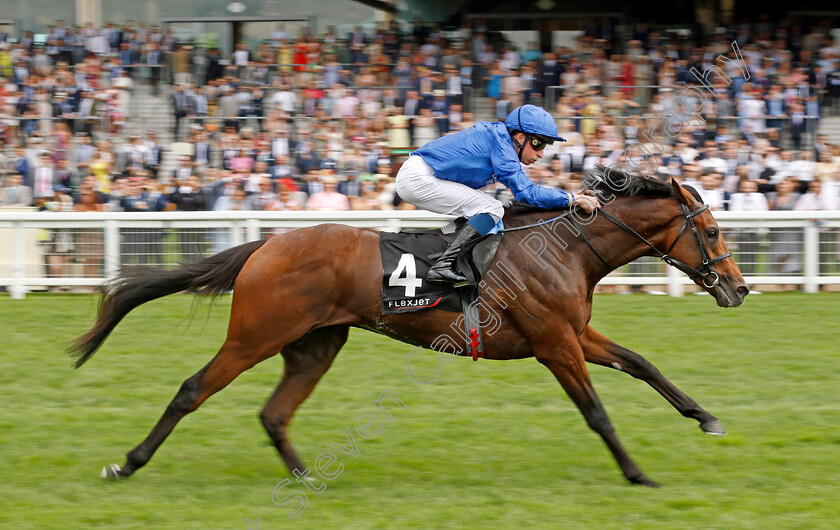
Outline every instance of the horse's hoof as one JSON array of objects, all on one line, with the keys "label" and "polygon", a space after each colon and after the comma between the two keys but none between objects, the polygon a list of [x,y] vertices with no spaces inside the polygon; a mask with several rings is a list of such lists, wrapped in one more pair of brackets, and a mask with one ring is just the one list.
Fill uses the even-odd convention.
[{"label": "horse's hoof", "polygon": [[316,477],[306,476],[305,478],[310,484],[314,490],[320,491],[320,490],[327,485],[323,481]]},{"label": "horse's hoof", "polygon": [[112,464],[103,468],[100,474],[101,478],[114,479],[123,478],[122,470],[118,464]]},{"label": "horse's hoof", "polygon": [[635,485],[639,485],[654,488],[661,488],[662,486],[658,483],[651,480],[644,476],[641,476],[630,480]]},{"label": "horse's hoof", "polygon": [[712,421],[700,424],[700,428],[707,434],[715,436],[725,436],[726,432],[718,420],[714,420]]}]

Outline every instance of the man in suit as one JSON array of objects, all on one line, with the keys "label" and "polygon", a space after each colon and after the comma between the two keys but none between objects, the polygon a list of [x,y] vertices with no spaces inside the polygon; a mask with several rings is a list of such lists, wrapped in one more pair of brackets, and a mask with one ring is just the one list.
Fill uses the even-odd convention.
[{"label": "man in suit", "polygon": [[408,119],[408,131],[412,141],[414,137],[414,126],[413,121],[419,114],[420,110],[422,107],[422,100],[421,100],[418,92],[414,90],[411,90],[407,92],[405,104],[403,106],[403,113]]},{"label": "man in suit", "polygon": [[204,168],[209,167],[212,160],[211,144],[206,133],[202,132],[199,135],[197,140],[194,145],[193,156],[193,162],[195,166]]},{"label": "man in suit", "polygon": [[438,129],[440,135],[446,135],[449,131],[449,104],[446,98],[446,91],[442,89],[436,89],[433,93],[433,99],[430,104],[432,114],[435,118]]},{"label": "man in suit", "polygon": [[522,71],[520,76],[521,82],[521,87],[523,96],[523,100],[526,104],[533,103],[532,99],[535,95],[540,94],[538,84],[537,76],[533,64],[529,63],[522,64]]},{"label": "man in suit", "polygon": [[225,119],[224,124],[225,128],[231,127],[238,131],[240,127],[240,120],[238,120],[239,109],[240,105],[236,97],[232,86],[226,86],[223,90],[223,94],[219,99],[219,115]]},{"label": "man in suit", "polygon": [[819,129],[819,122],[821,114],[821,107],[816,94],[813,93],[808,96],[804,106],[804,110],[807,117],[806,120],[806,126],[807,132],[815,135],[817,130]]},{"label": "man in suit", "polygon": [[16,145],[14,148],[14,154],[11,160],[11,164],[14,171],[22,176],[24,185],[31,188],[31,171],[33,164],[31,164],[29,158],[24,151],[24,147],[20,145]]},{"label": "man in suit", "polygon": [[[546,52],[543,56],[543,60],[539,62],[540,70],[538,81],[538,91],[546,98],[546,91],[548,86],[559,86],[561,77],[565,69],[563,64],[559,62],[553,52]],[[556,95],[557,99],[562,96],[562,92]]]},{"label": "man in suit", "polygon": [[132,51],[129,42],[125,41],[121,41],[119,45],[119,59],[122,66],[127,73],[128,73],[129,77],[133,77],[132,58]]},{"label": "man in suit", "polygon": [[223,69],[219,62],[221,59],[220,51],[214,47],[207,52],[207,68],[205,72],[205,82],[209,84],[210,82],[223,77]]},{"label": "man in suit", "polygon": [[409,90],[407,94],[405,102],[403,106],[403,114],[409,118],[412,119],[419,115],[419,112],[422,106],[422,100],[420,97],[418,92],[414,90]]},{"label": "man in suit", "polygon": [[798,103],[791,105],[791,117],[790,122],[792,142],[795,150],[800,150],[803,136],[807,126],[804,111],[804,106]]},{"label": "man in suit", "polygon": [[68,167],[67,160],[66,158],[60,158],[56,161],[55,174],[55,183],[56,187],[60,188],[63,192],[67,193],[72,189],[76,189],[80,182],[77,173]]},{"label": "man in suit", "polygon": [[32,206],[32,188],[23,184],[23,176],[19,173],[14,173],[9,176],[6,188],[0,188],[0,203],[4,206]]},{"label": "man in suit", "polygon": [[157,144],[156,133],[153,131],[147,131],[145,145],[146,149],[145,153],[146,159],[146,168],[155,176],[157,176],[160,166],[162,157],[161,147]]},{"label": "man in suit", "polygon": [[270,176],[261,176],[259,183],[259,192],[253,194],[248,197],[250,201],[252,210],[266,211],[275,209],[278,195],[274,190],[274,183]]},{"label": "man in suit", "polygon": [[153,42],[148,45],[149,47],[146,57],[146,63],[149,68],[149,78],[152,89],[153,96],[158,96],[158,81],[160,80],[162,59],[159,44]]},{"label": "man in suit", "polygon": [[190,99],[181,85],[174,85],[172,98],[174,111],[174,117],[173,136],[175,141],[178,141],[179,128],[181,119],[187,116],[189,110],[191,105]]},{"label": "man in suit", "polygon": [[128,143],[124,145],[122,152],[118,156],[118,170],[135,175],[145,168],[146,156],[146,144],[140,142],[140,136],[133,135],[129,137]]},{"label": "man in suit", "polygon": [[65,93],[59,91],[55,96],[52,102],[52,116],[55,117],[64,118],[67,126],[72,131],[74,127],[71,119],[74,111],[72,102],[70,101]]},{"label": "man in suit", "polygon": [[447,106],[453,104],[461,104],[464,98],[463,83],[464,79],[462,78],[460,70],[455,66],[447,66],[445,69],[445,76],[446,96]]},{"label": "man in suit", "polygon": [[361,27],[360,26],[356,26],[353,32],[348,37],[348,44],[352,59],[352,62],[358,65],[367,63],[367,59],[364,52],[366,41],[366,37]]},{"label": "man in suit", "polygon": [[401,103],[398,98],[396,89],[385,89],[382,93],[382,108],[385,110],[389,110],[393,108],[399,107]]},{"label": "man in suit", "polygon": [[346,172],[346,180],[339,182],[337,190],[338,192],[347,196],[352,196],[357,197],[361,195],[361,190],[359,181],[357,179],[359,172],[354,170]]},{"label": "man in suit", "polygon": [[[479,83],[476,77],[478,73],[478,69],[474,67],[473,62],[469,54],[464,53],[461,60],[461,64],[458,70],[461,78],[462,91],[466,94],[470,94],[473,87],[478,85]],[[470,112],[471,110],[470,103],[472,98],[464,97],[461,102],[464,112]]]},{"label": "man in suit", "polygon": [[89,173],[89,162],[93,157],[95,153],[95,148],[92,144],[92,138],[87,135],[82,135],[78,137],[79,143],[76,148],[74,163],[74,165],[82,177]]},{"label": "man in suit", "polygon": [[194,116],[203,117],[208,116],[208,105],[207,98],[202,87],[195,87],[193,91],[191,111]]},{"label": "man in suit", "polygon": [[82,90],[76,114],[76,131],[81,132],[88,136],[92,135],[93,126],[97,111],[96,101],[94,97],[94,93],[88,89]]},{"label": "man in suit", "polygon": [[291,144],[288,135],[288,130],[285,128],[278,129],[275,137],[272,141],[271,147],[272,155],[276,161],[284,156],[289,157],[291,153]]},{"label": "man in suit", "polygon": [[[185,178],[178,178],[179,185],[174,192],[170,194],[169,201],[175,204],[178,211],[201,211],[206,210],[206,196],[203,191],[199,177],[193,174]],[[194,263],[202,259],[205,251],[205,237],[206,229],[198,228],[179,229],[180,251],[183,263]]]},{"label": "man in suit", "polygon": [[107,40],[112,53],[115,53],[119,51],[122,40],[122,32],[120,28],[116,26],[111,22],[108,22],[104,31],[103,30],[103,35]]},{"label": "man in suit", "polygon": [[826,105],[830,107],[836,115],[840,109],[840,67],[839,67],[826,74],[826,97],[827,95]]}]

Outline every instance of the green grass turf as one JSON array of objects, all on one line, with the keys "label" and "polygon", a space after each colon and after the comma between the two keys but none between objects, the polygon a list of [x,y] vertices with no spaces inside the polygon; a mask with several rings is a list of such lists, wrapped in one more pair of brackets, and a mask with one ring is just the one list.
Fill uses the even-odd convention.
[{"label": "green grass turf", "polygon": [[[645,355],[680,387],[721,420],[730,435],[720,438],[705,435],[645,384],[608,369],[591,366],[593,381],[627,450],[645,472],[665,486],[657,490],[628,485],[605,448],[546,369],[533,360],[500,362],[456,359],[430,385],[417,384],[404,372],[405,344],[357,330],[311,398],[300,409],[289,433],[308,465],[333,442],[346,444],[345,431],[384,389],[394,391],[407,405],[374,441],[355,436],[360,454],[355,459],[338,453],[345,469],[320,495],[309,494],[308,508],[293,521],[285,516],[295,506],[272,503],[272,488],[289,475],[261,427],[257,414],[279,380],[283,361],[279,355],[252,369],[182,422],[147,466],[128,480],[106,481],[98,477],[103,464],[124,462],[124,455],[146,436],[184,379],[206,364],[221,343],[227,326],[229,298],[186,318],[195,299],[183,294],[147,304],[130,314],[90,363],[73,372],[62,347],[91,323],[97,301],[90,295],[32,295],[22,302],[0,296],[3,344],[0,361],[0,528],[152,527],[157,528],[247,528],[245,519],[263,518],[259,528],[516,527],[577,528],[836,528],[840,522],[840,431],[838,427],[837,328],[840,294],[786,294],[753,296],[738,310],[719,310],[709,297],[597,296],[593,325],[612,339]],[[432,372],[432,356],[425,352],[412,363],[416,373]],[[296,483],[282,491],[304,490]]]}]

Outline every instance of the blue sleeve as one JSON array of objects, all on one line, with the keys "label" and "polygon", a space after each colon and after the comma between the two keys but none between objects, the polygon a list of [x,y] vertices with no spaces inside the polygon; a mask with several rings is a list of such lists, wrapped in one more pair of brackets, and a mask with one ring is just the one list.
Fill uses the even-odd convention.
[{"label": "blue sleeve", "polygon": [[522,170],[517,154],[506,131],[496,133],[495,144],[491,149],[491,162],[497,179],[511,190],[516,201],[523,202],[544,209],[555,209],[569,207],[569,194],[563,191],[539,186],[529,179]]}]

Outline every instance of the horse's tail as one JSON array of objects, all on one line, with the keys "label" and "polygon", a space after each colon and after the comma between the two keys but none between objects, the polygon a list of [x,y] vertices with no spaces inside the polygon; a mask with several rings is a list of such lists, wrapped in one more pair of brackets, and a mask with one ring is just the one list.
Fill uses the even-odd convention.
[{"label": "horse's tail", "polygon": [[133,309],[149,301],[185,290],[193,290],[204,296],[217,296],[232,289],[239,273],[250,256],[267,241],[261,240],[244,244],[227,250],[196,263],[186,265],[174,270],[162,270],[154,268],[141,267],[124,270],[105,286],[100,302],[97,321],[89,331],[77,339],[69,349],[72,356],[76,357],[75,368],[79,368],[93,355],[121,320]]}]

